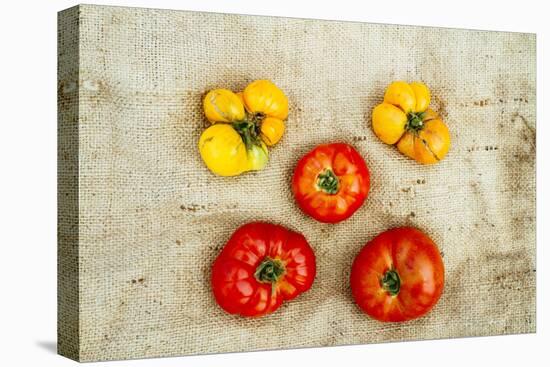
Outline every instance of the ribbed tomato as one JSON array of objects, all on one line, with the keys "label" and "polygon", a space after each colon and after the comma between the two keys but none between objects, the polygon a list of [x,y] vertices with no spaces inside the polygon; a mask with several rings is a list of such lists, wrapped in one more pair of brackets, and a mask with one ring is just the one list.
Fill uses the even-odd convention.
[{"label": "ribbed tomato", "polygon": [[348,218],[365,202],[370,186],[370,175],[366,163],[359,153],[350,145],[343,143],[332,143],[318,146],[301,158],[296,167],[292,181],[292,190],[299,206],[304,212],[320,222],[331,223],[337,223]]},{"label": "ribbed tomato", "polygon": [[451,137],[447,126],[437,114],[429,108],[431,97],[428,87],[421,82],[408,83],[401,81],[397,81],[390,84],[386,90],[384,97],[384,102],[374,108],[372,114],[372,126],[375,134],[386,144],[395,144],[400,152],[422,164],[434,164],[443,159],[449,151]]},{"label": "ribbed tomato", "polygon": [[212,268],[211,284],[216,301],[226,312],[246,316],[260,316],[271,313],[281,306],[282,302],[292,299],[311,288],[316,272],[316,264],[314,252],[303,235],[276,224],[255,222],[244,225],[235,231],[214,262]]},{"label": "ribbed tomato", "polygon": [[364,246],[355,259],[351,271],[351,286],[353,297],[360,308],[369,315],[377,320],[396,322],[414,319],[422,316],[431,310],[438,301],[442,293],[444,285],[444,266],[437,245],[426,235],[417,229],[408,227],[390,229],[382,233]]}]

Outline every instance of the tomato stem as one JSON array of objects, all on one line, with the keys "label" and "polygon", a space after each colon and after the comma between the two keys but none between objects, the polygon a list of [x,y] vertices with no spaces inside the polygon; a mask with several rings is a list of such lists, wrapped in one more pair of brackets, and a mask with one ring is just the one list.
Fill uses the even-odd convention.
[{"label": "tomato stem", "polygon": [[245,120],[243,121],[238,121],[233,123],[233,127],[239,134],[242,138],[248,151],[250,150],[253,144],[260,145],[258,135],[258,129],[255,123]]},{"label": "tomato stem", "polygon": [[386,271],[384,275],[381,280],[381,284],[384,289],[393,296],[395,296],[399,293],[400,287],[400,278],[398,274],[394,269],[389,269],[391,270]]},{"label": "tomato stem", "polygon": [[265,113],[258,112],[256,113],[247,113],[247,114],[244,120],[234,122],[233,125],[234,129],[238,132],[246,146],[247,150],[251,149],[253,145],[261,146],[260,133],[261,123],[265,117]]},{"label": "tomato stem", "polygon": [[317,186],[322,190],[328,194],[332,195],[336,194],[339,190],[339,180],[332,170],[327,168],[326,170],[318,175],[317,182]]},{"label": "tomato stem", "polygon": [[422,112],[418,113],[414,113],[412,112],[408,114],[407,130],[412,130],[416,132],[422,129],[423,127],[423,123],[424,113]]},{"label": "tomato stem", "polygon": [[259,282],[264,283],[276,283],[281,276],[285,273],[285,267],[283,263],[279,260],[266,257],[258,266],[255,273],[255,277]]}]

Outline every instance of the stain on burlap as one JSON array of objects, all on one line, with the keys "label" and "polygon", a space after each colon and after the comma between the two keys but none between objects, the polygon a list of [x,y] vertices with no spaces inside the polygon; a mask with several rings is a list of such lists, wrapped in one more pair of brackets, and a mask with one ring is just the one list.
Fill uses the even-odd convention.
[{"label": "stain on burlap", "polygon": [[[60,354],[85,361],[362,343],[535,332],[535,35],[479,31],[111,7],[83,5],[60,14],[59,99],[60,230],[59,243]],[[240,225],[253,220],[264,220],[282,224],[303,233],[317,253],[318,273],[312,289],[270,316],[251,320],[227,315],[215,303],[209,288],[210,264],[229,236]],[[361,247],[381,231],[397,225],[415,225],[429,234],[439,244],[446,268],[446,289],[437,307],[423,319],[401,324],[383,324],[364,316],[352,301],[348,281],[351,262]],[[206,125],[200,106],[202,93],[217,86],[239,91],[250,81],[263,78],[271,79],[289,96],[290,110],[285,137],[271,152],[266,170],[229,179],[214,176],[202,164],[196,144]],[[371,169],[372,188],[367,202],[351,219],[336,225],[320,224],[305,216],[294,203],[290,188],[290,175],[299,157],[317,144],[339,140],[355,145]],[[381,101],[385,87],[396,79],[424,81],[432,90],[434,109],[439,110],[451,129],[452,147],[446,159],[435,166],[420,166],[378,140],[372,133],[369,120],[372,108]]]}]

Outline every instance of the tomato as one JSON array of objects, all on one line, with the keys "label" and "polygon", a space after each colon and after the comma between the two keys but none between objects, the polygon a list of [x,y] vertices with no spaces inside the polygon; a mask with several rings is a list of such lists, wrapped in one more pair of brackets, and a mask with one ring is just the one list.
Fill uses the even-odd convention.
[{"label": "tomato", "polygon": [[256,80],[248,85],[242,93],[242,99],[246,109],[249,113],[260,125],[261,136],[264,142],[270,146],[274,145],[281,139],[285,129],[284,121],[288,115],[288,100],[284,93],[274,84],[268,80]]},{"label": "tomato", "polygon": [[213,263],[212,268],[211,284],[216,301],[226,312],[243,316],[262,316],[273,312],[280,307],[283,301],[287,301],[310,289],[314,280],[316,272],[316,262],[314,252],[303,235],[278,225],[267,223],[255,222],[246,224],[236,230]]},{"label": "tomato", "polygon": [[416,131],[407,131],[399,141],[397,145],[398,150],[406,156],[424,164],[432,164],[438,162],[448,153],[450,137],[448,129],[444,122],[438,117],[429,119],[429,114],[422,115],[422,128]]},{"label": "tomato", "polygon": [[260,128],[261,134],[262,139],[267,145],[272,146],[279,142],[284,132],[285,128],[285,124],[283,120],[276,118],[271,117],[267,117],[262,120]]},{"label": "tomato", "polygon": [[227,124],[215,124],[206,129],[201,135],[199,142],[199,150],[202,158],[208,168],[213,172],[221,176],[234,176],[250,170],[260,170],[264,168],[268,161],[268,151],[265,144],[252,134],[247,122],[243,122],[242,127],[237,123],[232,126]]},{"label": "tomato", "polygon": [[216,89],[207,93],[203,101],[203,108],[206,118],[213,124],[203,132],[199,140],[199,150],[202,158],[206,165],[213,173],[223,176],[234,176],[252,170],[262,170],[268,162],[268,152],[267,145],[271,146],[275,144],[282,138],[285,128],[284,120],[288,115],[288,101],[284,93],[271,82],[266,80],[258,80],[249,84],[243,92],[235,93],[226,89]]},{"label": "tomato", "polygon": [[433,111],[429,107],[431,97],[429,89],[422,83],[418,82],[409,83],[398,81],[390,84],[384,96],[384,102],[374,107],[372,115],[372,126],[376,135],[386,144],[397,144],[397,149],[403,154],[423,164],[430,164],[437,163],[445,157],[450,147],[450,134],[446,125],[440,117]]},{"label": "tomato", "polygon": [[220,122],[231,123],[237,121],[241,121],[245,119],[245,114],[244,105],[238,95],[227,89],[216,89],[207,93],[207,94],[203,100],[203,108],[205,115],[209,121],[213,123]]},{"label": "tomato", "polygon": [[444,266],[437,246],[427,235],[417,229],[409,227],[402,227],[385,231],[364,246],[354,260],[351,271],[351,288],[353,297],[358,306],[367,314],[380,321],[398,322],[415,319],[424,315],[431,310],[438,301],[442,293],[444,285]]},{"label": "tomato", "polygon": [[256,80],[248,85],[243,91],[242,95],[247,111],[256,114],[260,113],[266,116],[277,118],[283,120],[287,118],[288,114],[288,100],[284,93],[273,83],[268,80]]},{"label": "tomato", "polygon": [[304,212],[320,222],[331,223],[337,223],[348,218],[365,202],[370,186],[370,175],[366,163],[358,152],[350,145],[343,143],[332,143],[334,144],[319,145],[300,159],[295,169],[292,181],[292,190],[299,206]]}]

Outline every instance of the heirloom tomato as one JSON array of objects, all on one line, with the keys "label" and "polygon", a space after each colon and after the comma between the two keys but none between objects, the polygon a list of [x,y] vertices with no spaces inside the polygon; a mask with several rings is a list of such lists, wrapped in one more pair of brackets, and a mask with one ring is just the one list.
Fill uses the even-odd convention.
[{"label": "heirloom tomato", "polygon": [[284,93],[274,84],[268,80],[258,80],[249,84],[242,93],[242,97],[246,109],[255,121],[259,121],[261,136],[265,143],[270,146],[275,145],[281,138],[284,132],[285,128],[284,120],[288,117],[288,100]]},{"label": "heirloom tomato", "polygon": [[380,234],[364,246],[354,260],[351,271],[351,288],[353,297],[358,306],[366,313],[377,320],[395,322],[411,320],[422,316],[431,310],[438,301],[442,293],[444,285],[444,267],[440,253],[435,243],[426,235],[417,229],[409,227],[402,227],[389,230]]},{"label": "heirloom tomato", "polygon": [[206,129],[201,136],[199,142],[200,152],[203,159],[208,168],[213,172],[222,176],[234,176],[250,170],[261,170],[267,164],[268,158],[268,153],[267,148],[263,142],[256,140],[254,143],[252,137],[248,137],[245,131],[242,136],[236,128],[226,124],[215,124]]},{"label": "heirloom tomato", "polygon": [[199,150],[202,158],[208,168],[214,173],[224,176],[235,176],[247,171],[263,169],[268,161],[268,152],[267,145],[275,145],[281,138],[285,129],[284,120],[288,115],[288,102],[284,93],[268,80],[257,80],[248,85],[243,92],[235,93],[226,89],[216,89],[208,92],[203,101],[203,108],[205,116],[213,125],[204,131],[199,140]]},{"label": "heirloom tomato", "polygon": [[203,107],[206,118],[213,123],[220,122],[231,123],[244,120],[245,114],[244,105],[238,95],[227,89],[216,89],[207,93],[203,101]]},{"label": "heirloom tomato", "polygon": [[372,114],[372,126],[376,135],[386,144],[397,144],[397,149],[403,154],[423,164],[432,164],[444,159],[450,147],[450,136],[447,126],[435,112],[428,108],[430,101],[430,91],[423,83],[415,82],[409,84],[401,81],[397,81],[390,84],[386,91],[383,102],[375,107]]},{"label": "heirloom tomato", "polygon": [[348,144],[342,143],[335,143],[331,144],[320,145],[301,158],[295,169],[292,181],[292,190],[299,206],[304,212],[320,222],[336,223],[348,218],[365,202],[370,186],[370,175],[366,163],[358,152]]},{"label": "heirloom tomato", "polygon": [[283,301],[288,301],[311,288],[316,272],[316,262],[314,253],[303,235],[275,224],[256,222],[245,224],[236,230],[213,263],[212,270],[211,283],[216,302],[228,313],[244,316],[262,316],[273,312],[280,307]]}]

